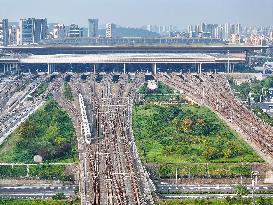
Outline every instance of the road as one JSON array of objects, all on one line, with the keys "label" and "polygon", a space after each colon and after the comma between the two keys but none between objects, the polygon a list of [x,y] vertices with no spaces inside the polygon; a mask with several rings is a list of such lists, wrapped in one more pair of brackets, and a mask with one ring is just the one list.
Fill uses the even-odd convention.
[{"label": "road", "polygon": [[[222,198],[231,197],[235,197],[238,195],[234,194],[163,194],[162,197],[169,199],[185,199],[189,198],[194,199],[198,199],[205,198],[203,199],[210,198]],[[250,198],[265,197],[273,197],[273,194],[256,194],[254,195],[250,194],[242,197],[245,198]]]},{"label": "road", "polygon": [[0,186],[0,197],[7,198],[19,198],[23,199],[32,198],[50,198],[53,196],[58,193],[64,193],[66,197],[72,197],[78,189],[78,186],[70,186],[72,185],[66,186],[50,186],[46,185],[44,186]]},{"label": "road", "polygon": [[[233,192],[235,191],[234,187],[237,185],[231,186],[233,185],[198,185],[200,186],[194,185],[171,185],[165,184],[167,185],[158,185],[157,190],[158,192],[163,193],[182,192],[191,192],[189,193],[196,192],[219,192],[228,193]],[[254,188],[255,190],[264,191],[272,191],[273,194],[273,186],[255,186]],[[247,189],[250,190],[252,190],[253,189],[252,185],[247,185]]]}]

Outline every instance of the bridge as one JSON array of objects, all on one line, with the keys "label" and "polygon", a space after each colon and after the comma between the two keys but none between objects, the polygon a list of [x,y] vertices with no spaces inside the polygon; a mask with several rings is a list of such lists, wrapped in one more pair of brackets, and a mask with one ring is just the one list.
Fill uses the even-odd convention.
[{"label": "bridge", "polygon": [[141,45],[105,45],[101,46],[97,45],[66,45],[62,44],[54,45],[38,45],[18,46],[0,47],[0,50],[5,53],[29,53],[37,55],[62,54],[88,54],[111,53],[228,53],[226,52],[235,53],[248,53],[257,50],[264,50],[270,48],[269,46],[257,46],[235,45],[228,45],[222,44],[218,45],[210,44],[189,44],[191,45],[183,44],[166,44],[162,45],[152,44],[151,45],[147,44]]}]

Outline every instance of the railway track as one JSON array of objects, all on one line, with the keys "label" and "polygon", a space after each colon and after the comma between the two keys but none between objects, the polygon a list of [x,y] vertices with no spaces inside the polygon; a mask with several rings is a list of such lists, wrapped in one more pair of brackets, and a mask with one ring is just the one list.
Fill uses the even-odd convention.
[{"label": "railway track", "polygon": [[143,169],[136,160],[135,155],[132,151],[133,143],[130,130],[131,103],[137,89],[144,81],[144,74],[138,74],[134,82],[128,83],[128,75],[122,75],[117,83],[112,82],[112,75],[106,74],[98,84],[93,77],[87,82],[80,84],[76,84],[76,91],[84,96],[84,100],[88,115],[89,120],[91,123],[91,130],[94,130],[92,142],[87,147],[87,170],[86,189],[88,197],[86,204],[132,205],[153,204],[150,190],[147,190],[147,182],[140,180],[144,177]]},{"label": "railway track", "polygon": [[179,90],[184,95],[189,97],[198,104],[207,106],[213,110],[245,138],[248,143],[262,155],[264,159],[272,165],[273,163],[273,128],[269,126],[262,121],[250,111],[235,97],[230,88],[227,79],[221,74],[187,74],[180,75],[176,73],[167,74],[165,73],[158,73],[156,78],[174,89]]}]

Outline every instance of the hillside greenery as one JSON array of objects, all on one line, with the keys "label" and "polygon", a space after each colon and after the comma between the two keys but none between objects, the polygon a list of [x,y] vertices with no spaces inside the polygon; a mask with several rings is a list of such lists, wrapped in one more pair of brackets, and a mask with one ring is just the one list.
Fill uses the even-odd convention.
[{"label": "hillside greenery", "polygon": [[0,162],[10,162],[33,163],[33,158],[35,155],[39,155],[43,157],[44,162],[70,162],[75,161],[77,157],[76,142],[75,131],[72,123],[67,113],[62,109],[58,105],[53,99],[49,99],[43,107],[30,116],[28,120],[21,124],[4,142],[0,147]]}]

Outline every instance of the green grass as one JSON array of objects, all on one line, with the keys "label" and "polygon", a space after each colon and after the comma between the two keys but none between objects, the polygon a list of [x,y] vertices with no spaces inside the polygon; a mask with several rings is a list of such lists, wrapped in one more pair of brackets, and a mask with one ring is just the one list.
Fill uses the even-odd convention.
[{"label": "green grass", "polygon": [[157,89],[152,91],[147,88],[147,83],[146,83],[139,89],[139,93],[143,94],[144,95],[144,99],[150,101],[164,101],[168,100],[175,99],[179,100],[180,99],[179,95],[176,95],[172,89],[171,89],[166,85],[161,82],[158,82],[158,87]]},{"label": "green grass", "polygon": [[1,165],[0,168],[0,178],[12,178],[25,177],[27,174],[27,170],[26,166],[22,166],[14,165],[16,166],[6,165]]},{"label": "green grass", "polygon": [[67,113],[62,109],[58,105],[53,99],[49,99],[44,106],[34,113],[30,117],[26,122],[22,123],[20,127],[12,134],[8,137],[0,147],[0,162],[10,162],[33,163],[33,159],[34,155],[38,155],[42,156],[45,162],[71,162],[76,161],[77,157],[76,142],[75,131],[72,123]]},{"label": "green grass", "polygon": [[67,100],[71,100],[72,102],[73,98],[72,90],[70,86],[66,81],[64,84],[64,96]]},{"label": "green grass", "polygon": [[70,176],[66,174],[65,167],[64,165],[39,165],[37,166],[30,166],[29,170],[30,174],[29,172],[30,177],[36,177],[40,179],[50,180],[54,180],[58,179],[62,181],[71,181],[73,178],[73,176]]},{"label": "green grass", "polygon": [[80,205],[80,201],[78,200],[71,201],[65,200],[44,200],[32,199],[34,200],[28,199],[30,200],[22,199],[0,199],[0,204],[3,205]]},{"label": "green grass", "polygon": [[39,96],[44,93],[47,89],[48,87],[48,83],[46,82],[44,82],[40,84],[37,88],[32,94],[33,97],[35,97]]},{"label": "green grass", "polygon": [[[252,205],[253,203],[253,199],[243,199],[238,197],[234,198],[226,197],[228,198],[222,199],[183,199],[165,200],[161,200],[156,203],[158,205]],[[255,200],[255,204],[260,205],[272,205],[273,203],[273,198],[256,198]]]},{"label": "green grass", "polygon": [[178,106],[142,105],[134,107],[133,116],[133,128],[136,141],[142,160],[149,163],[164,164],[168,163],[203,162],[222,162],[226,163],[247,162],[262,162],[261,158],[235,133],[225,125],[223,121],[207,108],[205,107],[183,105]]},{"label": "green grass", "polygon": [[66,169],[65,165],[60,165],[44,164],[38,165],[32,164],[34,165],[29,165],[29,174],[27,171],[27,165],[13,165],[15,166],[9,165],[0,165],[0,178],[3,179],[12,179],[16,178],[33,179],[56,180],[67,181],[73,181],[74,177],[66,171]]},{"label": "green grass", "polygon": [[231,178],[243,176],[245,177],[249,177],[251,176],[252,168],[252,164],[244,163],[189,163],[184,163],[178,164],[174,162],[171,163],[163,164],[162,164],[156,172],[159,178],[160,177],[171,178],[175,177],[176,173],[177,173],[179,177],[187,177],[191,176],[204,177],[218,178],[229,177]]}]

